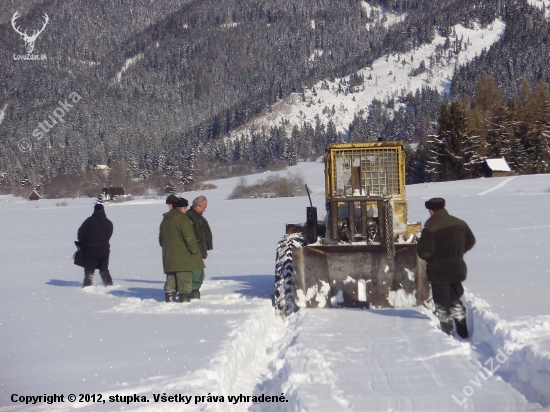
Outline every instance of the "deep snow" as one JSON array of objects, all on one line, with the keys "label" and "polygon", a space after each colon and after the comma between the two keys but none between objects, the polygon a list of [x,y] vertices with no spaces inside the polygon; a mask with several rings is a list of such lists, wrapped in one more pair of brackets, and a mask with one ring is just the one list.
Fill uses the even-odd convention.
[{"label": "deep snow", "polygon": [[[407,186],[409,221],[426,221],[425,198],[445,196],[449,212],[469,222],[478,243],[466,256],[469,269],[465,298],[472,335],[467,341],[448,337],[437,330],[435,318],[424,308],[354,310],[348,309],[302,310],[285,321],[275,316],[271,301],[276,244],[284,232],[284,224],[304,221],[308,198],[225,200],[239,179],[212,182],[219,188],[204,193],[210,201],[205,214],[214,232],[214,249],[206,261],[206,278],[201,301],[188,304],[165,304],[158,227],[166,207],[163,199],[143,199],[105,206],[108,217],[115,223],[110,268],[116,286],[102,288],[97,274],[94,288],[81,290],[82,270],[71,263],[77,228],[92,211],[94,199],[66,199],[68,207],[55,206],[63,200],[28,201],[10,196],[0,196],[0,269],[2,277],[0,320],[0,410],[160,410],[302,410],[306,411],[453,410],[529,410],[550,406],[550,265],[547,212],[550,208],[550,176],[536,175]],[[320,216],[324,214],[323,163],[302,163],[288,170],[302,172]],[[65,394],[65,403],[28,405],[11,402],[11,395],[46,395]],[[228,403],[228,395],[282,395],[288,403]],[[68,403],[68,394],[101,394],[106,403]],[[154,402],[153,395],[192,395],[191,404]],[[145,395],[149,403],[109,403],[109,395]],[[194,396],[224,396],[225,403],[195,401]],[[249,182],[269,176],[265,173],[247,178]],[[189,201],[199,193],[184,193]]]}]

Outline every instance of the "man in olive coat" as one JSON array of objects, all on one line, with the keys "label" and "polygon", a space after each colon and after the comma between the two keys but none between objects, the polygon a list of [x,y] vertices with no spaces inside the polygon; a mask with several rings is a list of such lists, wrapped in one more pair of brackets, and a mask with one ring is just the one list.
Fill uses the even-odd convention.
[{"label": "man in olive coat", "polygon": [[[193,200],[192,207],[186,214],[191,220],[203,259],[207,259],[207,251],[213,249],[213,239],[211,230],[207,220],[204,218],[203,214],[207,207],[207,200],[205,196],[199,196]],[[192,275],[193,279],[191,299],[200,299],[200,292],[199,290],[202,285],[205,276],[204,269],[193,271]]]},{"label": "man in olive coat", "polygon": [[475,245],[476,240],[468,225],[463,221],[449,214],[445,208],[445,200],[441,198],[432,198],[424,203],[431,216],[426,222],[417,246],[418,256],[427,261],[427,276],[432,288],[433,298],[437,314],[441,323],[441,330],[449,335],[453,334],[453,319],[456,326],[457,334],[464,338],[468,337],[468,333],[466,321],[466,310],[460,299],[464,292],[462,282],[466,279],[467,269],[463,256],[468,251]]},{"label": "man in olive coat", "polygon": [[162,248],[163,269],[166,274],[167,278],[164,288],[165,292],[166,302],[175,302],[176,294],[180,302],[190,302],[192,279],[192,271],[203,269],[204,265],[201,253],[194,232],[192,222],[185,214],[189,202],[183,198],[178,198],[178,200],[172,203],[173,208],[168,212],[163,214],[163,220],[160,226],[159,243]]}]

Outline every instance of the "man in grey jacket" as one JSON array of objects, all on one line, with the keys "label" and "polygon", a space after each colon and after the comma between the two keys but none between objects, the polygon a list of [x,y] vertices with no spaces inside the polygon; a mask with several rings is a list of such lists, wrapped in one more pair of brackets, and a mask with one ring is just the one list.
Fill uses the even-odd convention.
[{"label": "man in grey jacket", "polygon": [[432,288],[433,298],[437,314],[441,323],[441,330],[449,335],[453,334],[453,319],[456,326],[457,334],[464,338],[468,338],[468,333],[466,321],[466,310],[460,299],[464,292],[462,282],[466,279],[467,269],[463,256],[468,251],[475,245],[476,240],[468,225],[463,221],[449,214],[445,208],[445,200],[441,198],[432,198],[424,203],[431,216],[426,222],[417,246],[417,250],[419,257],[427,261],[427,276]]},{"label": "man in grey jacket", "polygon": [[[208,221],[204,218],[203,214],[207,207],[207,199],[203,196],[199,196],[193,200],[192,207],[186,214],[192,222],[196,237],[203,259],[206,259],[208,250],[212,250],[213,246],[213,242],[212,233]],[[201,287],[205,276],[204,269],[202,269],[193,271],[192,275],[193,281],[191,296],[192,299],[200,299],[200,287]]]}]

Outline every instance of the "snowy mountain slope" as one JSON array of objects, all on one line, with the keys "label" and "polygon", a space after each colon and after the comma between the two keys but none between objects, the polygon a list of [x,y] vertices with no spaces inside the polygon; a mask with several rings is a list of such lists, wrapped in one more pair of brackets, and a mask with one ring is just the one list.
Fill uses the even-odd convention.
[{"label": "snowy mountain slope", "polygon": [[550,1],[548,0],[528,0],[528,3],[539,8],[544,11],[545,15],[547,19],[550,17]]},{"label": "snowy mountain slope", "polygon": [[[275,316],[271,306],[275,248],[284,231],[284,223],[304,221],[308,198],[225,200],[239,178],[213,182],[219,188],[203,193],[210,199],[206,215],[214,231],[214,250],[207,259],[206,278],[201,301],[183,305],[164,303],[162,266],[157,238],[162,213],[166,210],[164,199],[144,199],[105,207],[116,228],[112,241],[111,270],[116,286],[81,289],[82,272],[70,262],[77,228],[92,211],[93,199],[67,199],[68,207],[57,207],[58,200],[31,202],[9,196],[0,196],[0,267],[3,283],[0,316],[0,410],[220,410],[307,410],[311,411],[370,410],[530,410],[550,406],[547,389],[550,370],[549,256],[547,252],[547,213],[550,201],[548,174],[408,186],[409,221],[426,221],[425,199],[436,195],[446,197],[449,211],[467,221],[477,237],[477,246],[466,255],[469,268],[466,299],[472,335],[469,340],[456,340],[437,331],[435,318],[424,308],[393,310],[304,310],[284,322]],[[27,406],[12,401],[10,396],[54,394],[102,394],[107,403],[62,403]],[[301,170],[313,192],[312,201],[323,216],[323,172],[321,163],[301,163],[289,171]],[[229,402],[228,395],[282,395],[288,403],[252,403],[250,398]],[[144,395],[150,403],[108,402],[111,395]],[[190,404],[155,402],[154,396],[192,395]],[[207,395],[224,396],[224,403],[207,402]],[[249,176],[249,183],[274,173]],[[195,395],[206,397],[195,405]],[[494,377],[482,369],[492,367]],[[191,200],[197,193],[185,193]]]},{"label": "snowy mountain slope", "polygon": [[[364,117],[368,114],[368,107],[374,99],[388,102],[393,97],[415,92],[425,86],[435,88],[443,95],[450,93],[450,83],[455,66],[470,61],[502,37],[506,25],[498,18],[490,26],[482,29],[479,25],[469,28],[459,25],[454,26],[455,35],[449,39],[453,45],[461,43],[456,49],[456,54],[446,49],[438,56],[436,48],[445,44],[445,38],[437,34],[431,44],[422,46],[408,53],[390,55],[375,60],[371,67],[364,68],[355,74],[365,77],[364,85],[350,89],[346,86],[339,91],[339,83],[349,83],[350,75],[341,79],[337,78],[332,82],[327,80],[319,82],[310,90],[306,89],[305,95],[298,93],[292,94],[274,105],[270,113],[259,117],[245,127],[233,132],[232,138],[244,133],[253,125],[258,129],[289,122],[289,131],[295,123],[301,128],[306,121],[314,126],[316,115],[325,126],[331,119],[334,123],[337,131],[347,134],[349,125],[360,110],[364,110]],[[409,75],[412,70],[418,68],[423,60],[427,71],[416,76]]]},{"label": "snowy mountain slope", "polygon": [[382,24],[386,27],[392,26],[394,24],[404,21],[407,14],[403,13],[399,14],[392,11],[389,11],[383,7],[377,6],[373,6],[365,1],[360,4],[368,14],[370,18],[374,20],[374,23],[367,23],[367,29],[378,24]]}]

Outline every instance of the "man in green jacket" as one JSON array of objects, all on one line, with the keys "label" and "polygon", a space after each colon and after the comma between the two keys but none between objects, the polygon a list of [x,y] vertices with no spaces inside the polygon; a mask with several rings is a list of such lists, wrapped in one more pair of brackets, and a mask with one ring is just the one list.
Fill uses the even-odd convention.
[{"label": "man in green jacket", "polygon": [[[205,196],[199,196],[193,200],[192,207],[186,214],[192,221],[195,234],[203,259],[206,259],[208,250],[212,250],[213,246],[213,242],[212,233],[209,225],[203,214],[207,207],[207,200]],[[199,290],[202,285],[205,276],[204,269],[200,269],[192,272],[193,281],[192,286],[191,299],[200,299],[200,292]]]},{"label": "man in green jacket", "polygon": [[187,210],[188,202],[185,198],[179,198],[172,204],[173,208],[168,212],[163,214],[163,220],[160,225],[159,243],[162,248],[163,269],[167,276],[164,288],[165,292],[166,302],[175,302],[176,294],[180,302],[190,302],[192,279],[192,272],[196,270],[200,270],[204,268],[204,264],[198,244],[195,235],[192,222],[185,214]]},{"label": "man in green jacket", "polygon": [[463,256],[468,251],[475,245],[476,240],[468,225],[463,221],[449,214],[445,208],[445,200],[441,198],[432,198],[424,203],[431,216],[426,222],[417,246],[417,250],[419,257],[427,261],[427,276],[432,288],[433,299],[441,325],[441,330],[449,335],[453,334],[453,318],[458,335],[464,338],[468,338],[468,333],[466,321],[466,310],[460,299],[464,292],[462,282],[466,279],[467,269]]}]

